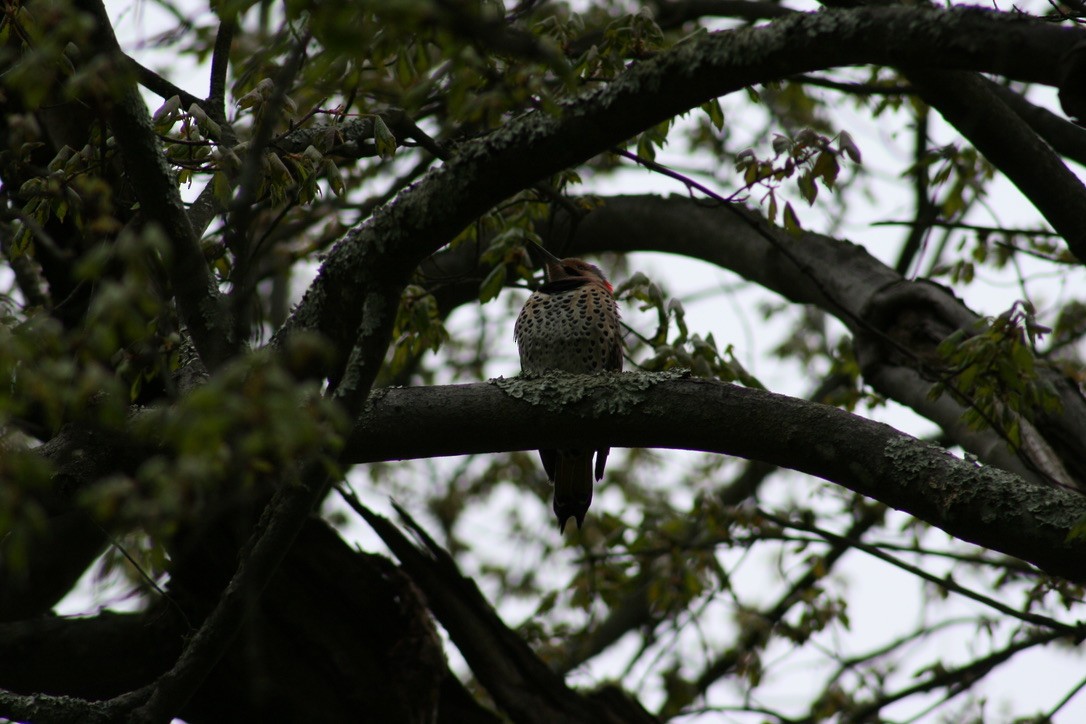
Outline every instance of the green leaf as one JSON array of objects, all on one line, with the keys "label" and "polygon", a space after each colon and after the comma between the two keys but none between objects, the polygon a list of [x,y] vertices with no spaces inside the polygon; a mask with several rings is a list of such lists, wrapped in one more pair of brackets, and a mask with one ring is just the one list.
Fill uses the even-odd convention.
[{"label": "green leaf", "polygon": [[637,146],[637,155],[650,161],[655,160],[655,149],[647,133],[639,135]]},{"label": "green leaf", "polygon": [[1034,368],[1034,358],[1029,348],[1023,344],[1014,344],[1012,351],[1012,358],[1016,366],[1020,372],[1028,375],[1032,375]]},{"label": "green leaf", "polygon": [[479,299],[481,303],[486,303],[497,297],[504,285],[506,277],[506,270],[504,265],[497,266],[489,273],[480,286]]},{"label": "green leaf", "polygon": [[724,125],[725,119],[722,107],[718,99],[714,99],[702,105],[702,108],[707,114],[712,125],[718,130],[722,130]]},{"label": "green leaf", "polygon": [[818,196],[818,189],[812,174],[808,173],[804,173],[796,180],[802,197],[806,200],[809,205],[813,205]]},{"label": "green leaf", "polygon": [[747,187],[751,186],[757,181],[759,173],[758,164],[752,163],[746,167],[744,174],[744,183]]},{"label": "green leaf", "polygon": [[819,177],[828,188],[832,189],[835,183],[839,173],[839,165],[836,158],[836,154],[828,150],[820,153],[812,169],[812,173],[815,177]]},{"label": "green leaf", "polygon": [[430,302],[433,298],[429,294],[413,301],[410,308],[411,322],[414,329],[417,333],[425,333],[429,328],[434,315],[430,314],[433,310]]},{"label": "green leaf", "polygon": [[1021,438],[1021,433],[1020,420],[1016,417],[1007,428],[1006,431],[1007,438],[1011,444],[1015,449],[1020,448],[1022,443]]},{"label": "green leaf", "polygon": [[346,193],[346,188],[343,176],[337,165],[329,158],[325,158],[323,165],[324,175],[327,180],[332,191],[337,197],[341,197]]},{"label": "green leaf", "polygon": [[233,190],[229,180],[226,174],[222,172],[218,172],[214,174],[212,181],[213,185],[213,194],[218,201],[225,206],[228,206],[232,196]]},{"label": "green leaf", "polygon": [[374,138],[377,152],[380,158],[386,160],[390,159],[395,155],[398,145],[395,137],[381,116],[374,116]]}]

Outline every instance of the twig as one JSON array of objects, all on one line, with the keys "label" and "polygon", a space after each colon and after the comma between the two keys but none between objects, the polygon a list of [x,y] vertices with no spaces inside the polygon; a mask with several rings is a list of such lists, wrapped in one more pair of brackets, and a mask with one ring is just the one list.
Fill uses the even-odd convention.
[{"label": "twig", "polygon": [[807,74],[788,77],[789,81],[802,83],[844,92],[865,95],[916,95],[915,89],[909,85],[880,85],[872,83],[863,83],[839,81]]},{"label": "twig", "polygon": [[168,99],[174,96],[178,96],[184,108],[189,108],[193,103],[203,107],[204,101],[169,81],[129,56],[124,55],[124,61],[134,72],[139,83],[164,99]]},{"label": "twig", "polygon": [[[695,690],[700,694],[719,678],[726,675],[736,667],[746,653],[764,644],[773,625],[783,619],[793,606],[802,600],[802,593],[821,580],[843,555],[854,547],[848,541],[842,540],[834,543],[831,549],[808,568],[770,608],[763,610],[757,614],[766,622],[765,626],[745,629],[739,642],[706,666],[694,683]],[[886,507],[881,505],[866,506],[860,518],[856,520],[849,531],[849,536],[858,539],[884,518]],[[680,708],[671,696],[661,711],[676,711]]]},{"label": "twig", "polygon": [[929,134],[929,112],[925,109],[917,112],[917,120],[914,132],[914,195],[915,217],[901,251],[895,269],[900,275],[905,276],[917,255],[925,244],[929,230],[939,213],[929,197],[927,169],[920,164],[927,153]]},{"label": "twig", "polygon": [[1051,709],[1044,715],[1040,717],[1040,721],[1052,721],[1059,710],[1063,708],[1073,698],[1086,687],[1086,678],[1084,678],[1072,689]]},{"label": "twig", "polygon": [[759,514],[781,526],[814,533],[834,542],[845,543],[851,546],[948,591],[958,594],[987,606],[1003,614],[1040,627],[1053,631],[1062,636],[1071,636],[1077,640],[1086,634],[1086,629],[1082,626],[1072,626],[1048,617],[1026,611],[1019,611],[999,601],[966,588],[949,578],[941,578],[886,553],[875,546],[837,534],[814,525],[798,521],[786,519],[760,509]]},{"label": "twig", "polygon": [[263,154],[270,141],[281,111],[285,104],[290,86],[301,69],[309,38],[307,34],[297,40],[289,56],[275,79],[273,92],[266,101],[237,180],[235,197],[230,204],[224,232],[224,243],[234,254],[234,265],[231,276],[233,285],[230,298],[234,321],[233,336],[239,340],[247,339],[249,332],[248,305],[255,285],[251,278],[252,252],[248,242],[249,227],[260,178]]},{"label": "twig", "polygon": [[916,684],[860,706],[855,710],[844,713],[843,722],[867,722],[876,719],[876,713],[885,707],[913,695],[926,693],[938,688],[948,688],[947,695],[934,706],[940,705],[969,688],[995,668],[1023,650],[1048,643],[1063,637],[1059,632],[1049,631],[1041,634],[1035,634],[1021,641],[1012,644],[987,656],[960,667],[943,670]]},{"label": "twig", "polygon": [[207,102],[209,115],[222,125],[227,119],[225,103],[226,89],[226,79],[229,63],[229,56],[236,27],[236,18],[222,19],[217,34],[211,60],[209,91]]}]

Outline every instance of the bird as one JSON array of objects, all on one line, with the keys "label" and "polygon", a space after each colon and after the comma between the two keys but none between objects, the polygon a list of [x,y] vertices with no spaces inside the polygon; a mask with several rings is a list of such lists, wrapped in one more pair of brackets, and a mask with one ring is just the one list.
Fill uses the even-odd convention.
[{"label": "bird", "polygon": [[[546,281],[530,295],[519,314],[514,327],[514,338],[518,347],[522,374],[540,374],[554,370],[577,374],[589,374],[607,371],[621,371],[623,360],[619,313],[612,286],[598,266],[576,258],[561,259],[533,242],[529,242],[528,250],[542,259]],[[553,506],[561,534],[571,516],[580,530],[591,503],[594,482],[602,479],[610,448],[605,447],[596,450],[579,448],[545,449],[538,452],[554,491]]]}]

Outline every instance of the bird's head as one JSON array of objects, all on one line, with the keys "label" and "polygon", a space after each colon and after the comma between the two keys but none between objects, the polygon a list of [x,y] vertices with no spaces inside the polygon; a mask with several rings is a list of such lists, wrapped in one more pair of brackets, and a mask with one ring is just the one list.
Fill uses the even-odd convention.
[{"label": "bird's head", "polygon": [[613,288],[599,267],[580,259],[574,258],[561,259],[537,244],[530,243],[529,249],[533,250],[542,260],[547,281],[554,282],[570,279],[585,279],[600,282],[608,291],[613,293]]},{"label": "bird's head", "polygon": [[564,279],[579,278],[591,279],[602,283],[608,291],[613,293],[613,288],[600,269],[595,265],[576,258],[568,258],[545,263],[545,273],[548,281],[552,282]]}]

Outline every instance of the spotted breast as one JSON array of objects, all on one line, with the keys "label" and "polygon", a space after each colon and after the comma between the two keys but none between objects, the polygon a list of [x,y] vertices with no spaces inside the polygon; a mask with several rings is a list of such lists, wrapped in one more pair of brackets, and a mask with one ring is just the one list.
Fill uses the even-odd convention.
[{"label": "spotted breast", "polygon": [[[537,374],[556,369],[571,373],[591,373],[622,370],[622,345],[618,311],[611,285],[598,267],[579,259],[559,259],[544,251],[546,282],[530,296],[519,314],[514,331],[523,372]],[[561,532],[571,516],[580,528],[592,500],[593,480],[602,480],[609,448],[595,450],[573,449],[540,450],[541,461],[554,487],[554,508]]]}]

